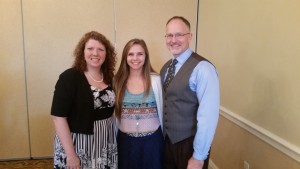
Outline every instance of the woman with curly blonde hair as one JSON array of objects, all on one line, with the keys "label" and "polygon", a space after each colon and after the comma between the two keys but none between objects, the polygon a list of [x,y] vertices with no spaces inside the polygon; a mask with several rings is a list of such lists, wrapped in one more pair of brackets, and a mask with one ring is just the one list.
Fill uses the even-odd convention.
[{"label": "woman with curly blonde hair", "polygon": [[85,34],[78,43],[74,51],[74,55],[75,59],[72,67],[61,73],[56,84],[52,104],[51,113],[56,132],[55,139],[54,168],[68,168],[76,169],[91,168],[102,169],[106,168],[117,169],[117,149],[115,129],[115,124],[113,114],[115,103],[115,94],[112,88],[112,80],[114,76],[114,72],[116,61],[116,54],[114,48],[106,37],[96,31],[92,31]]}]

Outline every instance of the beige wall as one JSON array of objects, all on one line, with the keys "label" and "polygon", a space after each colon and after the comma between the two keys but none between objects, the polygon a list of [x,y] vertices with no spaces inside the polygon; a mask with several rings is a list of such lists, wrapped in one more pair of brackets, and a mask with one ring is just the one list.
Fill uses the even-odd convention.
[{"label": "beige wall", "polygon": [[226,1],[218,0],[209,1],[205,0],[200,2],[199,46],[199,50],[202,54],[210,57],[217,66],[220,74],[221,88],[221,105],[274,133],[299,147],[300,147],[300,134],[298,134],[300,129],[300,106],[299,102],[300,88],[300,75],[299,70],[300,56],[300,10],[297,9],[300,5],[300,1],[294,0],[283,1],[281,0],[265,1],[255,0],[242,1],[230,0]]},{"label": "beige wall", "polygon": [[[270,133],[276,138],[274,141],[284,142],[284,146],[295,147],[294,152],[299,160],[300,158],[300,116],[299,112],[300,106],[299,102],[300,88],[300,70],[299,66],[300,60],[300,10],[299,12],[300,1],[296,0],[274,0],[270,1],[252,0],[241,1],[233,0],[200,0],[199,19],[199,32],[198,45],[199,53],[211,59],[218,69],[220,79],[221,93],[221,105],[229,112],[233,113],[237,116],[248,120],[250,124],[255,124],[249,127],[257,126]],[[238,169],[242,168],[243,160],[249,160],[251,168],[260,169],[273,168],[300,168],[300,163],[292,160],[274,148],[263,142],[256,137],[232,122],[222,118],[221,117],[213,147],[212,159],[220,169]]]},{"label": "beige wall", "polygon": [[284,154],[265,142],[243,129],[239,126],[233,123],[227,119],[221,116],[219,122],[211,152],[211,158],[214,164],[220,169],[243,169],[244,161],[248,162],[250,166],[250,169],[300,169],[300,163],[294,160],[288,156]]},{"label": "beige wall", "polygon": [[18,157],[23,158],[29,156],[29,138],[28,121],[26,99],[24,64],[24,58],[22,34],[21,6],[18,0],[6,1],[0,0],[0,49],[1,62],[0,73],[0,130],[0,159],[6,159],[12,157]]}]

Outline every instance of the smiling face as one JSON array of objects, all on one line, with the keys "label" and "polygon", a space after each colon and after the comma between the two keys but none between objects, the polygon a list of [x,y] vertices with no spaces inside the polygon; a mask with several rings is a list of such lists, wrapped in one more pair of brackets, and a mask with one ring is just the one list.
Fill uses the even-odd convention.
[{"label": "smiling face", "polygon": [[[166,44],[169,50],[173,55],[176,58],[185,51],[189,48],[189,43],[191,42],[192,36],[188,27],[182,20],[178,19],[173,19],[167,24],[166,29]],[[177,36],[177,35],[181,35],[182,36]]]},{"label": "smiling face", "polygon": [[129,50],[127,56],[127,63],[129,66],[131,71],[135,71],[137,70],[142,71],[143,66],[145,62],[145,56],[146,58],[145,52],[141,45],[137,44],[134,44]]},{"label": "smiling face", "polygon": [[93,39],[91,39],[86,42],[84,50],[84,56],[87,66],[88,70],[89,69],[93,68],[92,69],[96,68],[99,69],[104,62],[106,57],[106,49],[104,45],[98,41]]}]

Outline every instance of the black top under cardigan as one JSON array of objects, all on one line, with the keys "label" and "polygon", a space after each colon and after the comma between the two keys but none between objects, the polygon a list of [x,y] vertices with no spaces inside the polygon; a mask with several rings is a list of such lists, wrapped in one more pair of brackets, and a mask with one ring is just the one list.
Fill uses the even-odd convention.
[{"label": "black top under cardigan", "polygon": [[[90,86],[84,74],[78,71],[73,68],[69,68],[60,75],[55,87],[52,105],[51,110],[51,115],[61,117],[67,117],[67,119],[71,132],[76,133],[93,134],[93,124],[95,117],[94,109],[93,96]],[[111,117],[112,113],[107,116]]]}]

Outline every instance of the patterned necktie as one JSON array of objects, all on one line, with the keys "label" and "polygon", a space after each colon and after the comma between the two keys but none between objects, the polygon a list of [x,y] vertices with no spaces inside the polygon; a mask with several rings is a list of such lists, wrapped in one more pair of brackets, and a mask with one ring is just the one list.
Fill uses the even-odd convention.
[{"label": "patterned necktie", "polygon": [[168,68],[168,72],[163,86],[164,90],[166,91],[166,90],[170,83],[173,79],[175,74],[175,65],[179,62],[175,59],[173,59],[173,60],[169,66]]}]

